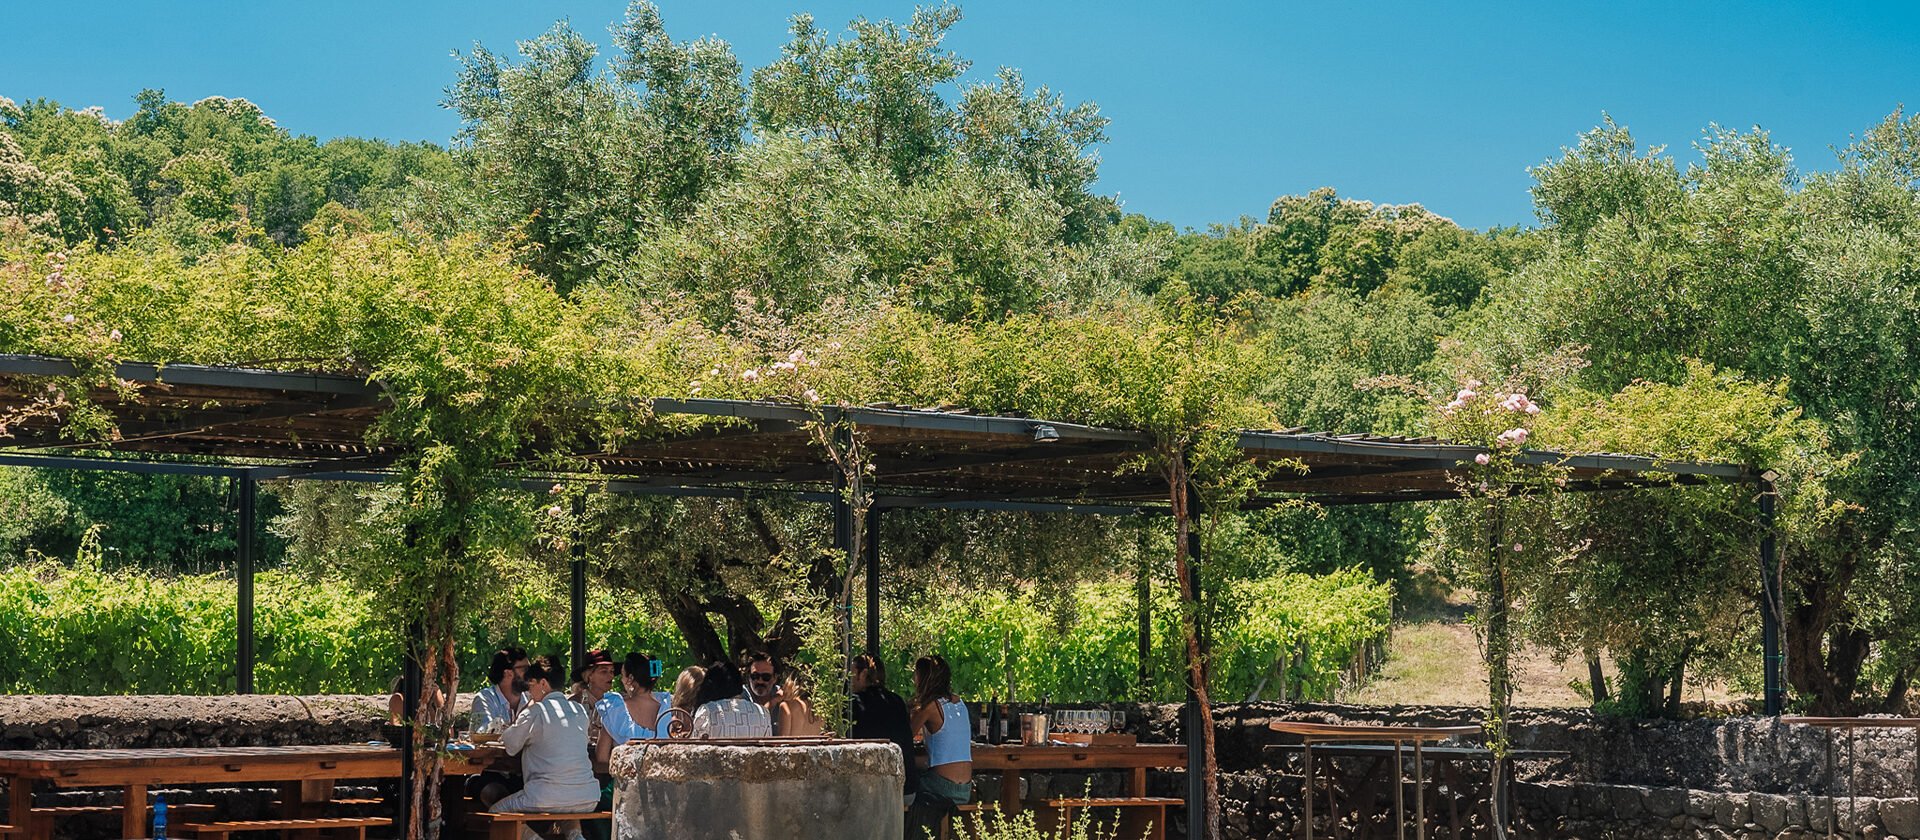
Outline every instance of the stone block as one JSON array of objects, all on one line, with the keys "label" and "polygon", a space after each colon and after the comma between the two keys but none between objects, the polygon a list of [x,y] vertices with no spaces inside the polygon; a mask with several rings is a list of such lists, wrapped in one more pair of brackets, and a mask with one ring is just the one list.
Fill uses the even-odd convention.
[{"label": "stone block", "polygon": [[1645,804],[1647,789],[1636,786],[1621,785],[1611,787],[1611,802],[1614,816],[1619,819],[1634,819],[1646,811]]},{"label": "stone block", "polygon": [[1808,796],[1806,800],[1806,817],[1808,826],[1815,832],[1824,834],[1827,830],[1834,815],[1832,798],[1825,796]]},{"label": "stone block", "polygon": [[1878,800],[1867,798],[1857,798],[1850,800],[1842,798],[1836,801],[1834,806],[1838,825],[1843,833],[1859,835],[1864,833],[1866,829],[1879,823]]},{"label": "stone block", "polygon": [[1686,802],[1685,811],[1687,815],[1699,818],[1705,818],[1713,816],[1717,794],[1711,791],[1697,790],[1687,790],[1686,795]]},{"label": "stone block", "polygon": [[833,837],[851,840],[900,840],[902,832],[899,807],[902,766],[899,751],[884,743],[827,741],[793,746],[733,746],[724,742],[686,741],[648,747],[616,746],[610,765],[616,780],[614,807],[615,834],[620,837],[672,836],[680,840],[720,840],[737,837]]},{"label": "stone block", "polygon": [[1653,788],[1648,791],[1645,800],[1646,810],[1655,817],[1670,818],[1681,815],[1686,809],[1688,791],[1677,788]]},{"label": "stone block", "polygon": [[1737,830],[1748,823],[1748,806],[1743,796],[1718,794],[1714,809],[1714,821],[1721,827],[1731,830]]},{"label": "stone block", "polygon": [[1789,824],[1787,817],[1789,797],[1763,793],[1752,793],[1747,797],[1751,821],[1769,832],[1779,832]]},{"label": "stone block", "polygon": [[1884,799],[1879,804],[1880,821],[1888,834],[1900,837],[1920,837],[1920,799],[1911,798]]}]

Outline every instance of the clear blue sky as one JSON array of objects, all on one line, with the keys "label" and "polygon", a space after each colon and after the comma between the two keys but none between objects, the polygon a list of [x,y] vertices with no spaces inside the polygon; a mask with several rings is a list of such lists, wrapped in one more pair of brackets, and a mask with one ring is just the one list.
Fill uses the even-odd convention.
[{"label": "clear blue sky", "polygon": [[[1543,161],[1610,112],[1645,141],[1685,151],[1707,124],[1766,127],[1809,168],[1830,166],[1831,152],[1905,101],[1920,108],[1920,5],[1904,3],[1538,3],[1057,2],[972,0],[948,43],[974,62],[974,79],[1008,65],[1076,100],[1094,100],[1113,121],[1103,155],[1101,191],[1119,195],[1127,209],[1192,227],[1263,213],[1274,197],[1331,185],[1347,196],[1392,203],[1419,202],[1470,227],[1533,222],[1526,168]],[[439,103],[456,67],[448,52],[481,41],[501,52],[563,18],[604,43],[607,25],[623,16],[624,2],[191,2],[5,1],[0,10],[8,47],[0,53],[0,95],[103,106],[116,118],[130,114],[135,91],[156,86],[184,102],[215,94],[248,98],[297,133],[447,141],[458,123]],[[906,18],[912,3],[835,0],[664,0],[663,16],[676,39],[714,34],[730,42],[748,69],[775,57],[791,14],[807,10],[834,27],[856,16]]]}]

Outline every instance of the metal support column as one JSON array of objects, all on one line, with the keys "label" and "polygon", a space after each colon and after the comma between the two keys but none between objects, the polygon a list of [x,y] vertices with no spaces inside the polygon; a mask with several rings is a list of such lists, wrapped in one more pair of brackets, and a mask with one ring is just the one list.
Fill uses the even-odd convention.
[{"label": "metal support column", "polygon": [[238,500],[236,584],[237,582],[237,636],[236,691],[240,694],[254,694],[255,649],[254,598],[255,550],[257,483],[250,475],[234,479]]},{"label": "metal support column", "polygon": [[[1213,724],[1203,716],[1196,689],[1190,677],[1184,718],[1188,757],[1186,779],[1187,819],[1187,837],[1193,840],[1215,840],[1208,837],[1205,732]],[[1202,675],[1209,647],[1203,608],[1204,596],[1198,571],[1200,541],[1198,531],[1190,524],[1187,536],[1188,573],[1191,590],[1194,594],[1196,638],[1202,664]],[[1189,503],[1189,511],[1197,511],[1198,505]],[[1189,500],[1197,499],[1189,488]]]},{"label": "metal support column", "polygon": [[865,567],[866,620],[865,624],[866,652],[877,660],[880,658],[880,564],[879,531],[881,508],[874,507],[867,510],[864,538],[862,545]]},{"label": "metal support column", "polygon": [[579,523],[585,512],[585,497],[575,496],[572,507],[575,524],[570,541],[571,560],[570,599],[571,668],[579,668],[586,656],[587,637],[585,624],[586,612],[586,565],[585,548],[580,531]]},{"label": "metal support column", "polygon": [[1762,474],[1758,483],[1759,495],[1759,526],[1761,530],[1760,548],[1762,641],[1763,645],[1763,707],[1765,715],[1776,716],[1784,711],[1785,691],[1782,678],[1784,659],[1780,635],[1781,623],[1780,607],[1782,590],[1775,537],[1776,472],[1769,470]]},{"label": "metal support column", "polygon": [[416,769],[413,745],[414,726],[419,710],[422,676],[420,661],[424,651],[424,628],[417,621],[409,625],[403,645],[403,673],[401,683],[404,714],[402,722],[405,727],[404,747],[401,751],[401,780],[399,792],[399,812],[402,818],[401,837],[410,836],[409,827],[417,823],[416,809],[420,804],[413,799],[413,785]]},{"label": "metal support column", "polygon": [[1151,567],[1143,544],[1141,561],[1136,571],[1137,643],[1138,668],[1137,681],[1138,700],[1145,701],[1151,699],[1152,667],[1152,600]]}]

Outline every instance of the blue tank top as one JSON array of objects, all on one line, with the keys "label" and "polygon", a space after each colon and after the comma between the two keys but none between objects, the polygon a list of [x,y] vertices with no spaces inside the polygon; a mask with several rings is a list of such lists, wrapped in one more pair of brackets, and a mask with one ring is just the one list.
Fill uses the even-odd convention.
[{"label": "blue tank top", "polygon": [[928,767],[935,767],[947,764],[971,761],[971,747],[967,708],[963,702],[942,699],[940,706],[944,722],[938,731],[928,734],[925,740],[929,758]]}]

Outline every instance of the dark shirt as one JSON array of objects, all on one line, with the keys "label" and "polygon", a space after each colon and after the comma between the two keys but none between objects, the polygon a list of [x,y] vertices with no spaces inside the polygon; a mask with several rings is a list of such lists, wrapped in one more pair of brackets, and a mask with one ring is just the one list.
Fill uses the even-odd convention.
[{"label": "dark shirt", "polygon": [[903,793],[917,791],[918,772],[913,761],[914,754],[910,715],[902,697],[883,687],[871,687],[853,695],[850,737],[857,739],[883,739],[893,742],[901,751],[904,772]]}]

